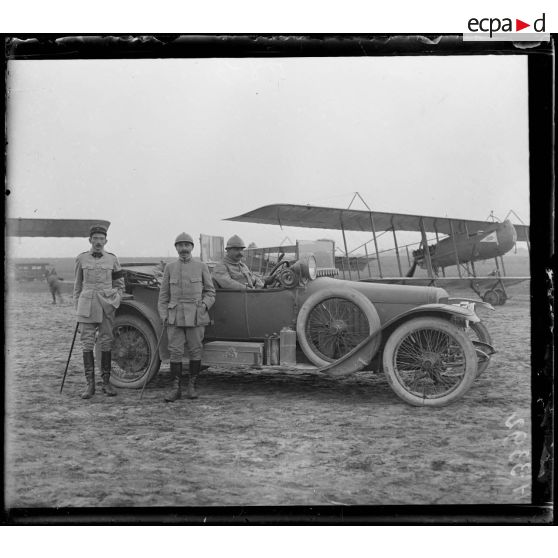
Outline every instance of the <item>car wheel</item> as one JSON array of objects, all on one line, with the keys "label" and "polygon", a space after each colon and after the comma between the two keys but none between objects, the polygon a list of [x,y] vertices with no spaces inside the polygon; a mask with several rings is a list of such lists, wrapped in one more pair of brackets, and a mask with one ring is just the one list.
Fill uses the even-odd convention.
[{"label": "car wheel", "polygon": [[155,354],[157,347],[157,338],[151,326],[143,320],[133,315],[125,313],[116,316],[113,328],[113,338],[111,383],[117,387],[128,388],[140,388],[155,376],[160,367],[159,355]]},{"label": "car wheel", "polygon": [[409,404],[419,406],[444,406],[454,401],[466,393],[477,375],[477,356],[472,341],[464,331],[445,319],[434,317],[423,317],[409,320],[397,328],[388,338],[383,351],[383,369],[392,388],[399,397]]},{"label": "car wheel", "polygon": [[[369,336],[374,331],[380,329],[380,320],[377,312],[371,301],[364,295],[356,290],[339,287],[331,287],[313,294],[305,302],[298,313],[296,330],[299,343],[302,350],[308,359],[317,366],[325,366],[343,357]],[[377,351],[381,342],[381,334],[373,342],[377,345],[373,352]]]}]

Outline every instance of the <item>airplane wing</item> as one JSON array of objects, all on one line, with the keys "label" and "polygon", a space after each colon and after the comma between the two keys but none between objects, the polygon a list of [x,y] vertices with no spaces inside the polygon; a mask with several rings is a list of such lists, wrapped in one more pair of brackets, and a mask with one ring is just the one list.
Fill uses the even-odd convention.
[{"label": "airplane wing", "polygon": [[16,237],[89,237],[90,228],[94,225],[102,225],[108,229],[110,222],[105,220],[65,219],[54,219],[8,218],[6,221],[6,235]]},{"label": "airplane wing", "polygon": [[473,284],[477,289],[488,289],[497,287],[502,282],[506,287],[530,280],[530,277],[507,277],[501,276],[497,277],[491,276],[487,277],[438,277],[434,278],[424,277],[397,277],[385,278],[373,277],[359,280],[363,282],[413,285],[418,286],[434,286],[458,288],[471,288]]},{"label": "airplane wing", "polygon": [[[235,217],[225,219],[232,221],[300,227],[368,232],[372,231],[372,223],[376,232],[388,230],[420,232],[422,222],[425,232],[451,235],[453,229],[454,233],[463,232],[474,233],[495,225],[493,221],[484,221],[394,213],[290,204],[274,204],[265,206]],[[529,227],[524,225],[515,225],[519,240],[523,241],[528,240]]]}]

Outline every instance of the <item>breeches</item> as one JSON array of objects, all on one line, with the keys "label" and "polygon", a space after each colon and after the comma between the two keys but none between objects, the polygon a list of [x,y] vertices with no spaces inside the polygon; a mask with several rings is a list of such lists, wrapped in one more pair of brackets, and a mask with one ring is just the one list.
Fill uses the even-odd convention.
[{"label": "breeches", "polygon": [[101,323],[90,323],[80,322],[80,335],[83,351],[93,351],[95,344],[95,335],[97,328],[99,332],[98,338],[101,351],[109,351],[112,349],[113,333],[113,327],[115,316],[115,312],[107,313],[109,314],[103,312],[103,318]]},{"label": "breeches", "polygon": [[204,326],[188,327],[184,327],[168,325],[167,330],[169,355],[171,362],[181,362],[184,355],[184,344],[187,344],[189,356],[190,360],[201,360],[202,352],[202,345],[205,327]]}]

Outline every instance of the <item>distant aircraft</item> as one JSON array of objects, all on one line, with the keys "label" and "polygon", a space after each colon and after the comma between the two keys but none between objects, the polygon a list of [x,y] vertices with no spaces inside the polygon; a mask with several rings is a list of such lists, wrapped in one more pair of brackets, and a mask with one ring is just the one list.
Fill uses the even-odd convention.
[{"label": "distant aircraft", "polygon": [[[348,253],[345,231],[359,231],[372,233],[375,250],[374,256],[369,256],[366,242],[364,246],[367,266],[373,258],[378,265],[379,277],[370,277],[358,280],[373,282],[451,286],[472,288],[483,300],[492,304],[504,304],[508,297],[505,287],[530,279],[527,277],[506,277],[502,256],[511,250],[517,241],[526,242],[529,249],[529,227],[525,225],[513,225],[508,219],[503,222],[468,220],[407,214],[288,204],[273,204],[256,209],[245,214],[227,219],[233,221],[299,227],[342,230],[346,257]],[[392,232],[399,273],[397,277],[386,277],[382,270],[382,251],[378,250],[377,232]],[[409,268],[404,274],[396,231],[421,232],[420,248],[410,253],[407,245],[401,247],[406,249]],[[489,276],[477,276],[474,263],[494,258],[497,269]],[[446,277],[445,268],[456,265],[459,277]],[[414,277],[417,266],[427,270],[427,277]],[[434,244],[428,244],[427,233],[434,233],[437,238]],[[351,279],[351,264],[347,268]]]},{"label": "distant aircraft", "polygon": [[108,229],[110,222],[105,220],[75,219],[8,218],[6,224],[6,236],[16,237],[89,237],[90,228],[94,225],[98,224],[102,225]]}]

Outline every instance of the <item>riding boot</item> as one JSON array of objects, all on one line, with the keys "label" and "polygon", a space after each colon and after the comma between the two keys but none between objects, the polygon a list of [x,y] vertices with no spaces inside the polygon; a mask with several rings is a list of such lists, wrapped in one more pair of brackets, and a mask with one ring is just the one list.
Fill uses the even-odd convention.
[{"label": "riding boot", "polygon": [[195,399],[199,396],[196,391],[196,387],[197,379],[199,375],[201,367],[201,360],[191,360],[189,364],[189,377],[187,393],[187,398],[191,399]]},{"label": "riding boot", "polygon": [[94,356],[93,351],[84,351],[83,356],[85,375],[87,386],[86,390],[82,393],[81,398],[84,399],[88,399],[92,397],[95,393],[94,363]]},{"label": "riding boot", "polygon": [[171,376],[173,380],[173,391],[164,397],[166,402],[173,402],[181,398],[182,394],[182,362],[170,362]]},{"label": "riding boot", "polygon": [[101,351],[101,360],[102,382],[102,391],[108,396],[116,396],[117,394],[112,387],[110,383],[111,365],[111,351]]}]

